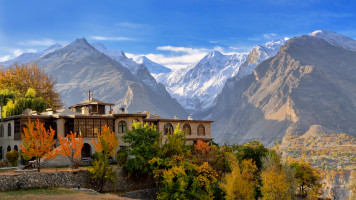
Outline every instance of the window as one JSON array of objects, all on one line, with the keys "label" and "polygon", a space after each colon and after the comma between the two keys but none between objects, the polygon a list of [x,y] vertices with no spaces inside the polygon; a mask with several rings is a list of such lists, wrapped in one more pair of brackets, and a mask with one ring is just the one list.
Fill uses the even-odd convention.
[{"label": "window", "polygon": [[11,135],[11,123],[8,123],[8,137],[12,136]]},{"label": "window", "polygon": [[164,125],[164,135],[171,134],[174,132],[173,126],[169,123],[168,123]]},{"label": "window", "polygon": [[14,147],[14,150],[18,151],[18,146],[16,144]]},{"label": "window", "polygon": [[190,125],[186,123],[187,124],[184,124],[183,128],[185,135],[191,135],[191,126]]},{"label": "window", "polygon": [[197,132],[198,130],[198,135],[200,136],[204,136],[205,134],[205,128],[203,124],[199,124],[197,130],[198,128]]},{"label": "window", "polygon": [[3,153],[2,146],[0,146],[0,160],[3,159]]},{"label": "window", "polygon": [[120,121],[118,125],[118,132],[121,133],[126,133],[127,123],[124,121]]},{"label": "window", "polygon": [[57,134],[58,136],[57,129],[57,124],[58,123],[54,122],[53,121],[52,128],[55,132],[54,139],[57,139]]},{"label": "window", "polygon": [[7,148],[7,152],[11,151],[11,147],[9,145]]}]

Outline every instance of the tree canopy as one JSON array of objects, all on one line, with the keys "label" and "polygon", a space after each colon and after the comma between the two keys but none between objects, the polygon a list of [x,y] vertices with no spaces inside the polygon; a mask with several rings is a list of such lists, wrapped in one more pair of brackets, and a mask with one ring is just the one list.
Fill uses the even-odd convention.
[{"label": "tree canopy", "polygon": [[16,93],[16,98],[24,98],[29,88],[33,88],[38,97],[40,97],[46,102],[53,108],[60,108],[62,105],[59,94],[54,88],[56,81],[41,69],[34,65],[19,65],[15,64],[6,68],[4,67],[0,67],[0,90],[6,89]]}]

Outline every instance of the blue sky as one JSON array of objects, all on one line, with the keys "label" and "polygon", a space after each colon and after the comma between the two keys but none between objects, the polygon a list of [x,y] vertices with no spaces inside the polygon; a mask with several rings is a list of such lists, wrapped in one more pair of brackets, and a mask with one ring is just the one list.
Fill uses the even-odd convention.
[{"label": "blue sky", "polygon": [[59,1],[29,0],[20,1],[12,0],[0,0],[0,61],[12,58],[24,52],[31,52],[40,51],[55,43],[65,44],[85,36],[89,42],[101,42],[109,49],[123,50],[129,56],[147,55],[152,60],[171,67],[181,67],[198,60],[208,52],[212,50],[219,50],[224,53],[247,52],[256,44],[263,44],[268,41],[281,37],[291,37],[309,33],[321,29],[327,29],[343,34],[352,38],[356,38],[356,1],[328,0],[208,0],[164,0],[158,1],[150,0],[108,1],[63,0]]}]

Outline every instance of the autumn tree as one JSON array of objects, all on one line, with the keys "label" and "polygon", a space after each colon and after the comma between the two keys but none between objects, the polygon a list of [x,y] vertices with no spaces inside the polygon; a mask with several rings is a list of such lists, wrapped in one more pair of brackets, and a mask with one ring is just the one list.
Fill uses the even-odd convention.
[{"label": "autumn tree", "polygon": [[262,183],[261,192],[263,196],[262,200],[288,200],[292,199],[293,193],[295,191],[289,191],[290,185],[295,183],[289,180],[286,173],[287,169],[284,168],[289,166],[282,164],[279,156],[274,152],[269,152],[267,156],[262,159],[263,165],[261,175]]},{"label": "autumn tree", "polygon": [[83,147],[83,141],[82,136],[78,135],[75,133],[70,132],[65,138],[59,135],[59,145],[60,143],[59,154],[60,154],[66,157],[71,161],[72,165],[73,168],[77,169],[80,161],[81,155],[81,151]]},{"label": "autumn tree", "polygon": [[39,173],[41,166],[41,161],[45,161],[49,159],[54,159],[58,152],[53,150],[53,146],[55,143],[54,134],[55,136],[55,132],[50,126],[50,130],[46,130],[42,122],[38,121],[32,122],[29,120],[26,125],[27,126],[24,130],[22,135],[23,143],[20,147],[22,156],[27,160],[34,158],[37,162],[37,168]]},{"label": "autumn tree", "polygon": [[117,147],[119,143],[119,139],[117,137],[114,132],[110,131],[109,127],[105,125],[105,126],[102,127],[102,131],[101,133],[97,135],[97,142],[93,139],[92,141],[95,147],[95,151],[99,154],[97,159],[93,161],[93,166],[89,168],[89,172],[93,173],[92,174],[92,178],[95,179],[99,180],[100,184],[100,192],[102,192],[105,182],[108,181],[112,183],[116,180],[116,176],[114,172],[112,167],[109,166],[108,158],[109,160],[109,158],[114,156]]},{"label": "autumn tree", "polygon": [[251,200],[255,199],[255,188],[257,181],[255,175],[258,170],[257,166],[253,163],[252,159],[246,160],[242,160],[240,166],[239,164],[234,156],[231,156],[232,161],[231,162],[231,167],[232,171],[224,177],[224,181],[220,185],[226,194],[225,198],[229,200],[238,199]]},{"label": "autumn tree", "polygon": [[0,67],[0,89],[8,89],[19,94],[18,98],[23,98],[29,88],[33,88],[36,92],[38,96],[44,99],[44,101],[48,102],[52,108],[57,108],[61,107],[62,103],[61,103],[59,94],[54,88],[56,81],[41,69],[34,65],[19,65],[15,64],[6,68],[4,67]]},{"label": "autumn tree", "polygon": [[322,186],[321,181],[322,179],[320,173],[315,169],[309,163],[304,160],[296,160],[292,162],[291,163],[291,167],[295,169],[295,178],[297,179],[297,183],[299,188],[300,194],[304,196],[309,196],[311,195],[316,196],[320,194],[321,192]]}]

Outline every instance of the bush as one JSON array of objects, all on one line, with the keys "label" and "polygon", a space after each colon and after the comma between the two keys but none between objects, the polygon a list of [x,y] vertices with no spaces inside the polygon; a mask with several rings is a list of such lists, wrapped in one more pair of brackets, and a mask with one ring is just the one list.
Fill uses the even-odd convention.
[{"label": "bush", "polygon": [[116,160],[119,166],[124,166],[126,163],[128,155],[128,152],[126,151],[127,150],[121,149],[117,152],[116,156]]},{"label": "bush", "polygon": [[6,153],[6,158],[9,162],[11,165],[12,166],[16,166],[18,165],[18,161],[19,155],[18,151],[14,150],[12,150]]},{"label": "bush", "polygon": [[3,161],[1,162],[0,163],[0,167],[7,167],[8,166],[8,162],[4,161]]},{"label": "bush", "polygon": [[91,155],[91,159],[92,163],[94,160],[98,160],[99,158],[99,154],[100,153],[96,152],[95,153]]}]

